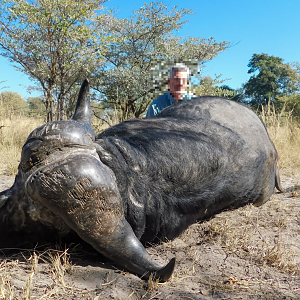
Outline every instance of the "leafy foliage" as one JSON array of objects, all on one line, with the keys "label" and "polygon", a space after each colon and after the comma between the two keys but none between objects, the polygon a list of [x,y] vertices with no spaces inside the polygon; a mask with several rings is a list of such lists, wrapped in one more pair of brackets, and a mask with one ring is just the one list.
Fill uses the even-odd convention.
[{"label": "leafy foliage", "polygon": [[0,55],[6,57],[15,64],[16,69],[28,75],[42,87],[49,121],[54,119],[56,102],[57,119],[63,119],[65,115],[64,107],[67,106],[67,98],[77,82],[81,82],[101,61],[100,56],[101,49],[100,45],[104,38],[99,34],[100,26],[103,21],[103,16],[97,14],[102,7],[102,1],[94,0],[80,0],[76,1],[70,0],[35,0],[31,1],[19,0],[5,0],[1,2],[0,15]]},{"label": "leafy foliage", "polygon": [[282,58],[271,56],[263,53],[261,54],[253,54],[253,55],[248,65],[249,68],[248,73],[253,74],[244,86],[245,95],[251,98],[251,106],[257,107],[261,104],[265,104],[269,106],[271,102],[275,100],[279,97],[292,94],[297,90],[297,83],[299,79],[296,70],[292,69],[289,64],[284,64]]},{"label": "leafy foliage", "polygon": [[94,74],[94,87],[100,94],[104,108],[116,109],[121,112],[120,120],[141,116],[146,110],[151,101],[167,88],[168,70],[175,62],[182,62],[189,66],[195,74],[204,62],[210,60],[229,47],[229,43],[225,42],[218,43],[212,38],[207,39],[190,37],[178,37],[174,35],[174,31],[178,31],[187,21],[182,21],[182,18],[192,13],[192,10],[172,8],[170,9],[161,3],[154,3],[146,4],[126,19],[112,18],[105,31],[110,32],[114,38],[108,45],[108,50],[103,55],[107,64],[103,65],[101,71]]},{"label": "leafy foliage", "polygon": [[294,93],[294,94],[286,96],[280,97],[275,101],[274,105],[276,113],[280,113],[278,112],[283,111],[287,114],[292,118],[298,121],[300,121],[300,94],[298,93]]},{"label": "leafy foliage", "polygon": [[232,99],[237,96],[237,92],[233,89],[228,86],[229,85],[224,85],[218,86],[227,80],[220,80],[221,74],[214,79],[213,78],[209,76],[205,76],[201,78],[199,85],[196,86],[193,91],[194,94],[199,96],[203,96],[207,95],[223,97],[228,99]]},{"label": "leafy foliage", "polygon": [[10,118],[13,116],[18,116],[22,115],[23,116],[28,114],[28,106],[25,100],[21,95],[16,92],[9,91],[5,91],[5,92],[0,93],[0,115],[2,118],[6,117]]},{"label": "leafy foliage", "polygon": [[34,117],[38,116],[46,118],[45,104],[43,100],[39,97],[29,97],[27,100],[28,105],[29,109],[29,115]]},{"label": "leafy foliage", "polygon": [[63,0],[3,0],[0,5],[0,55],[8,58],[18,70],[30,76],[32,80],[42,88],[47,115],[47,121],[69,117],[73,109],[79,83],[86,77],[91,78],[92,85],[98,93],[96,97],[102,104],[103,109],[117,110],[120,121],[132,117],[138,117],[144,113],[151,101],[167,88],[168,68],[176,62],[183,62],[190,67],[194,75],[198,73],[203,64],[228,48],[229,43],[223,41],[218,43],[212,38],[179,37],[174,35],[187,21],[181,20],[192,12],[191,10],[174,8],[168,9],[168,7],[158,2],[146,4],[127,19],[118,19],[108,14],[100,14],[104,0],[89,0],[85,1]]}]

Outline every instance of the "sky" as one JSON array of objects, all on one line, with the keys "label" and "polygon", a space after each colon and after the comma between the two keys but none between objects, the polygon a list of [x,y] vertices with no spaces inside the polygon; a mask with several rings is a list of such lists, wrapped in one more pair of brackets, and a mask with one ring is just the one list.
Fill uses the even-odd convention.
[{"label": "sky", "polygon": [[[176,35],[208,38],[213,36],[217,42],[225,41],[233,43],[231,47],[206,64],[201,76],[212,76],[222,74],[221,79],[231,79],[223,83],[235,89],[241,87],[250,77],[247,66],[253,54],[264,53],[283,58],[285,63],[290,63],[296,61],[300,62],[300,24],[299,20],[300,12],[300,0],[247,0],[187,0],[183,1],[173,0],[161,1],[170,8],[176,6],[193,10],[194,14],[184,18],[189,21]],[[21,72],[16,70],[7,59],[0,56],[0,83],[1,92],[7,90],[17,92],[25,98],[41,95],[37,92],[30,94],[26,91],[27,87],[34,84],[28,77]],[[120,18],[125,18],[132,14],[132,10],[137,10],[150,1],[140,0],[111,0],[103,4],[108,8],[118,9],[115,15]]]}]

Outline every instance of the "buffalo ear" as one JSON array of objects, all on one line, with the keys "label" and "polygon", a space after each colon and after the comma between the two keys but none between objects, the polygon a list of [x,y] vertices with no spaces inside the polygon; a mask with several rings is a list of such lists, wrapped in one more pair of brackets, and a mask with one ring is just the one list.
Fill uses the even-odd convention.
[{"label": "buffalo ear", "polygon": [[91,125],[91,119],[90,98],[90,87],[88,79],[85,79],[82,84],[79,93],[76,106],[75,112],[72,118],[74,120],[83,122],[89,125]]}]

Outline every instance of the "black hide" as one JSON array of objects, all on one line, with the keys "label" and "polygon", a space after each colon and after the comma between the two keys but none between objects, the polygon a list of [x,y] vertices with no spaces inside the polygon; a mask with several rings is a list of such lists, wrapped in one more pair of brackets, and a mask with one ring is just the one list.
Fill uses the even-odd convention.
[{"label": "black hide", "polygon": [[274,190],[277,167],[277,153],[263,123],[253,111],[236,102],[216,97],[199,97],[198,99],[182,102],[165,109],[156,117],[149,119],[140,119],[123,122],[103,132],[96,137],[96,142],[100,147],[96,149],[102,162],[114,172],[124,206],[125,216],[138,238],[145,242],[149,242],[158,238],[163,240],[175,238],[191,224],[198,220],[206,219],[225,209],[239,207],[247,203],[261,204],[269,199]]},{"label": "black hide", "polygon": [[88,81],[84,81],[73,120],[52,122],[38,128],[30,134],[23,148],[19,171],[14,186],[0,194],[0,245],[17,243],[23,240],[37,243],[53,236],[62,237],[72,230],[101,253],[128,270],[141,276],[154,271],[163,282],[171,276],[174,266],[174,259],[164,269],[151,259],[141,243],[173,239],[194,222],[206,219],[221,211],[242,206],[248,203],[262,204],[270,198],[275,186],[282,191],[277,168],[277,153],[263,123],[252,110],[236,102],[216,97],[200,97],[194,100],[177,103],[165,109],[156,117],[149,119],[137,119],[121,123],[104,131],[96,137],[90,125],[89,90]]}]

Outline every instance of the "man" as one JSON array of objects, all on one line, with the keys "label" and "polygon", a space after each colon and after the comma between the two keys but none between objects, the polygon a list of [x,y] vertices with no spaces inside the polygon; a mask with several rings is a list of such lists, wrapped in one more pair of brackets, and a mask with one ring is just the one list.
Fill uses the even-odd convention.
[{"label": "man", "polygon": [[193,94],[187,93],[186,90],[187,85],[190,74],[189,68],[185,65],[181,63],[178,63],[171,67],[169,77],[168,79],[169,91],[160,96],[151,103],[146,114],[146,118],[155,116],[157,114],[163,109],[167,107],[176,102],[183,100],[191,99],[193,96]]}]

